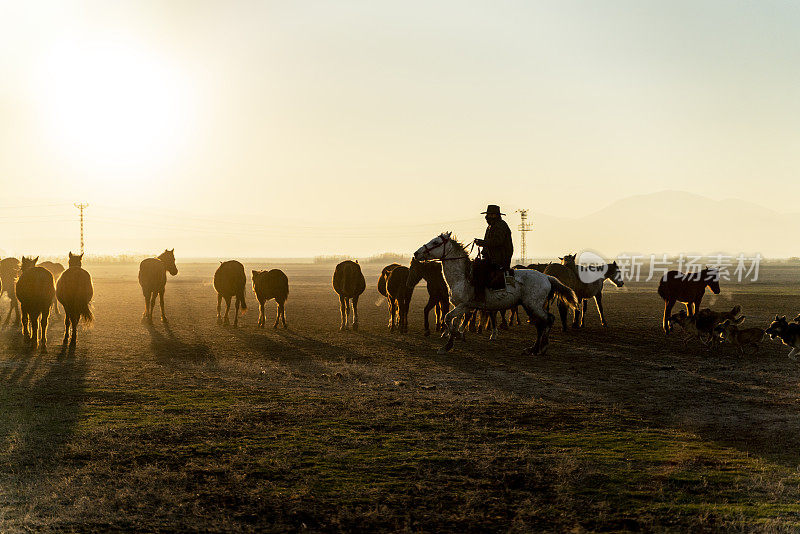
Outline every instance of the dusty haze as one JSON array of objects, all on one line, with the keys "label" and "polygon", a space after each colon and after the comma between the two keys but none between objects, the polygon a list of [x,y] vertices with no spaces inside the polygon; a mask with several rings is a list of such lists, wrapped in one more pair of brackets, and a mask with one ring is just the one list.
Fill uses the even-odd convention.
[{"label": "dusty haze", "polygon": [[[346,2],[327,4],[304,2],[168,2],[5,3],[0,28],[0,163],[5,250],[12,252],[63,253],[78,246],[75,202],[88,202],[87,243],[89,253],[156,252],[168,247],[190,256],[301,256],[411,251],[440,230],[451,229],[466,239],[482,234],[481,212],[489,202],[501,205],[515,227],[514,209],[530,208],[535,226],[529,255],[544,256],[587,247],[603,252],[759,251],[766,255],[794,255],[785,238],[800,191],[796,177],[800,155],[797,149],[800,7],[789,3],[671,2],[661,6],[632,1],[603,2],[408,3]],[[637,207],[628,198],[666,190],[683,191],[708,198],[672,202],[666,197],[645,197]]]}]

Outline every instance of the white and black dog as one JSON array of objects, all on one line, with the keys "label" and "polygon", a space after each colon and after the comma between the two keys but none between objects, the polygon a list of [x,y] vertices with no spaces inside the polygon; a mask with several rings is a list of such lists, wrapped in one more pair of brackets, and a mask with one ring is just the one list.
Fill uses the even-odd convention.
[{"label": "white and black dog", "polygon": [[797,360],[796,356],[800,351],[800,323],[796,322],[800,319],[800,315],[791,323],[787,322],[786,317],[780,317],[776,315],[775,319],[766,330],[765,333],[769,335],[771,339],[780,339],[783,344],[793,348],[787,356],[792,360]]}]

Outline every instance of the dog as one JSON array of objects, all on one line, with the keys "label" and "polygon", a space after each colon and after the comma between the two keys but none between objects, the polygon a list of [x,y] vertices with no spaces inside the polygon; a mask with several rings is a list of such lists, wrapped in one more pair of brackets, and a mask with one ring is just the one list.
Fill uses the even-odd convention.
[{"label": "dog", "polygon": [[739,326],[744,320],[746,316],[743,316],[735,320],[726,319],[714,328],[714,335],[722,342],[726,342],[732,344],[737,347],[743,356],[745,352],[743,348],[750,347],[754,349],[753,354],[757,353],[764,335],[764,330],[760,328],[748,328],[740,329]]},{"label": "dog", "polygon": [[698,311],[695,315],[691,316],[684,310],[670,316],[668,320],[669,329],[674,322],[678,324],[690,335],[683,341],[696,337],[703,344],[710,347],[718,339],[714,332],[714,328],[726,320],[736,321],[742,306],[736,305],[730,311],[722,312],[713,311],[709,308],[704,308]]},{"label": "dog", "polygon": [[[796,356],[800,351],[800,324],[797,322],[788,323],[785,316],[781,317],[776,315],[775,319],[766,330],[765,332],[772,339],[780,339],[782,343],[792,349],[788,355],[791,360],[797,360]],[[800,316],[794,320],[800,319]]]}]

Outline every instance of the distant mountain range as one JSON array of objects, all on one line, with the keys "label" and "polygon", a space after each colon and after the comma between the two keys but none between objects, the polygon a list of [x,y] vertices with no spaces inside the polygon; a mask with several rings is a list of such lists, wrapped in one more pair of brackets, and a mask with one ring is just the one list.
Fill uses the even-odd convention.
[{"label": "distant mountain range", "polygon": [[[541,214],[533,216],[533,231],[528,234],[528,255],[535,258],[561,255],[565,252],[592,250],[609,257],[622,253],[713,254],[761,253],[765,257],[781,257],[800,256],[800,243],[795,238],[800,227],[797,214],[783,214],[751,202],[733,199],[718,201],[702,196],[680,191],[664,191],[656,193],[634,196],[619,200],[597,212],[578,218],[559,217]],[[520,236],[515,230],[514,238],[517,245]]]}]

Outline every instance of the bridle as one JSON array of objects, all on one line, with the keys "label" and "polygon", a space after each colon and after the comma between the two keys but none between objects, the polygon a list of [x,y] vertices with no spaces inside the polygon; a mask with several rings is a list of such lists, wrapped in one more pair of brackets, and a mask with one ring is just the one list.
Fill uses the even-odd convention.
[{"label": "bridle", "polygon": [[[445,246],[452,238],[443,235],[441,243],[431,247],[429,247],[427,243],[423,245],[423,249],[426,254],[429,254],[436,249],[441,246],[442,248],[442,258],[432,258],[433,260],[440,261],[449,261],[463,259],[469,259],[469,255],[462,256],[451,258],[446,258],[446,251]],[[474,248],[474,241],[472,245]],[[472,248],[471,246],[470,251],[471,253]]]}]

